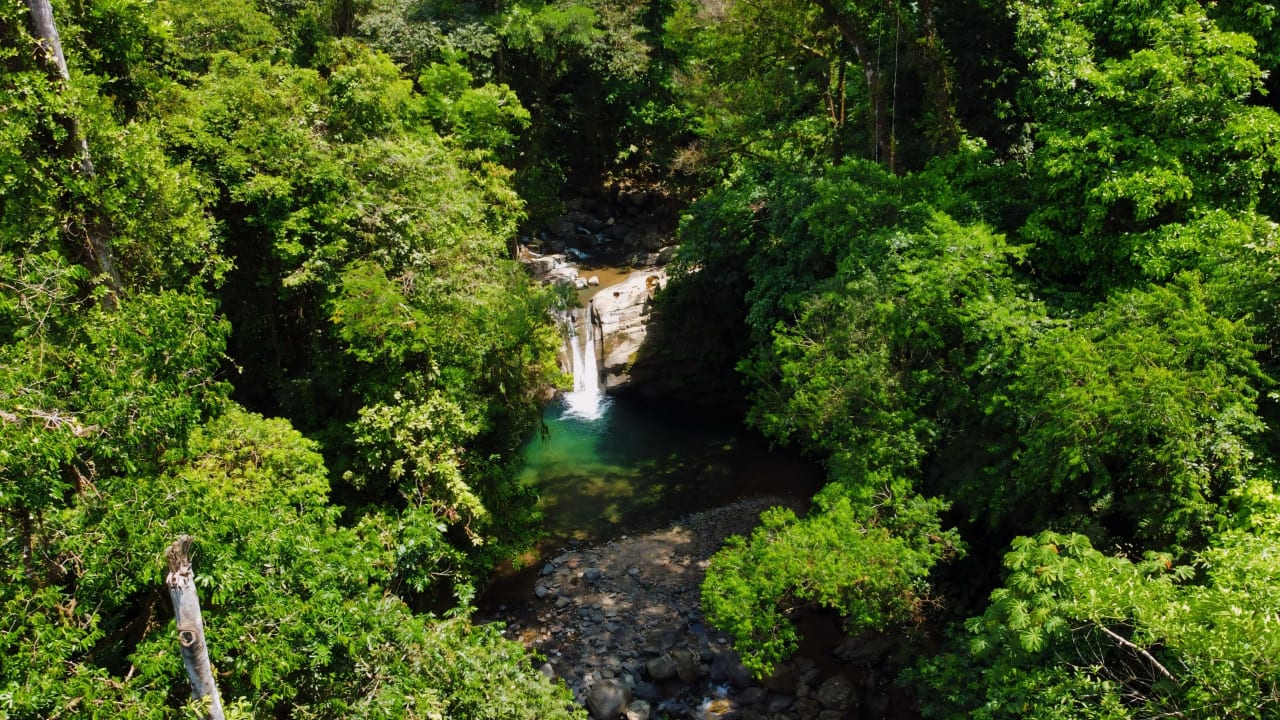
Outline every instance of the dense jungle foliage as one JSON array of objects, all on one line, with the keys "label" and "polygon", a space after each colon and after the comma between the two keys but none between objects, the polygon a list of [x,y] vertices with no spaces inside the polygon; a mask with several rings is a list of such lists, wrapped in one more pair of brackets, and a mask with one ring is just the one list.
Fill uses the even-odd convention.
[{"label": "dense jungle foliage", "polygon": [[492,565],[528,546],[537,531],[534,497],[513,480],[516,447],[536,424],[540,391],[561,381],[550,309],[563,299],[530,283],[512,258],[516,234],[557,213],[564,197],[626,178],[686,199],[675,282],[659,300],[666,356],[746,387],[751,425],[826,462],[830,480],[807,517],[772,510],[752,537],[731,541],[710,567],[703,606],[761,674],[796,648],[795,610],[821,606],[841,613],[848,631],[902,632],[916,656],[898,679],[930,718],[1276,717],[1280,710],[1280,497],[1276,492],[1280,308],[1280,117],[1276,98],[1280,24],[1275,6],[1256,0],[556,0],[84,0],[52,2],[61,53],[32,19],[47,0],[6,0],[0,13],[0,718],[191,716],[163,584],[163,548],[190,532],[218,683],[233,718],[556,718],[582,715],[515,645],[467,619],[474,590]]}]

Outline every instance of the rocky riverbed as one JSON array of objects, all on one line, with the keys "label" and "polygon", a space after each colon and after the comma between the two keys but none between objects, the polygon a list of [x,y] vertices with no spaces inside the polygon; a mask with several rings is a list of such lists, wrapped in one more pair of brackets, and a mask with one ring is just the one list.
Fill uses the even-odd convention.
[{"label": "rocky riverbed", "polygon": [[565,683],[596,720],[675,718],[762,720],[820,720],[900,718],[913,716],[909,703],[890,687],[888,670],[895,662],[896,639],[882,636],[840,640],[834,618],[816,616],[808,621],[817,640],[763,681],[754,680],[741,663],[728,637],[708,626],[701,612],[699,589],[710,558],[730,534],[748,534],[763,508],[793,502],[779,498],[756,498],[687,517],[662,530],[618,539],[599,546],[564,549],[533,567],[508,590],[508,602],[496,608],[487,619],[506,623],[505,635],[523,643],[545,659],[542,672]]}]

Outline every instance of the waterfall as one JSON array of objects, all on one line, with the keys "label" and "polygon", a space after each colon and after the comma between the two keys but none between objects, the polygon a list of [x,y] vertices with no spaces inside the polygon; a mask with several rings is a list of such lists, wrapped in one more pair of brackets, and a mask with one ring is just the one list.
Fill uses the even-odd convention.
[{"label": "waterfall", "polygon": [[601,417],[605,406],[604,399],[599,386],[598,360],[595,347],[595,331],[590,319],[592,305],[588,305],[585,315],[586,320],[580,333],[571,316],[568,322],[568,339],[574,384],[573,391],[565,393],[566,416],[586,420],[594,420]]}]

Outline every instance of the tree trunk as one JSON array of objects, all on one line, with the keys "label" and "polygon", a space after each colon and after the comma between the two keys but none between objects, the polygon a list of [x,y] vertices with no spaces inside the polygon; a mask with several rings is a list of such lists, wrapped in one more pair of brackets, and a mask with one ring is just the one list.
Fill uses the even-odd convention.
[{"label": "tree trunk", "polygon": [[[32,32],[37,41],[44,63],[64,83],[69,84],[70,77],[59,35],[53,16],[50,0],[27,0]],[[90,257],[95,274],[103,276],[110,292],[103,298],[104,306],[114,310],[121,287],[121,281],[115,266],[113,254],[103,229],[103,223],[88,219],[80,227],[84,234],[85,247]],[[90,178],[96,177],[96,173],[86,139],[76,118],[65,118],[73,145],[67,152],[77,160],[82,174]]]},{"label": "tree trunk", "polygon": [[893,123],[887,103],[884,73],[879,65],[879,59],[870,49],[867,28],[860,27],[842,14],[832,0],[814,0],[829,22],[836,27],[841,36],[853,51],[862,68],[871,105],[871,116],[869,120],[870,148],[873,159],[884,163],[892,173],[896,171],[896,149],[893,134]]},{"label": "tree trunk", "polygon": [[181,653],[192,688],[192,699],[207,705],[206,720],[224,720],[220,697],[215,683],[207,650],[201,613],[190,560],[190,548],[193,541],[189,535],[181,535],[166,551],[168,571],[166,582],[173,605]]},{"label": "tree trunk", "polygon": [[920,65],[924,72],[931,104],[935,115],[936,139],[940,153],[952,152],[958,147],[961,131],[955,112],[954,91],[952,86],[950,69],[947,65],[934,18],[934,0],[919,0],[919,10],[921,37],[912,45],[918,53]]}]

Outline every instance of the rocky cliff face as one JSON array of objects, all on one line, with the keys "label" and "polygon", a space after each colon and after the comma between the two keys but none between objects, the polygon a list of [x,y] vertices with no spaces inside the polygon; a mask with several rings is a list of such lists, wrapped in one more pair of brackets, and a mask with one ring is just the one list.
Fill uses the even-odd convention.
[{"label": "rocky cliff face", "polygon": [[605,388],[616,388],[627,384],[630,380],[629,371],[647,337],[654,295],[666,283],[666,273],[662,268],[632,271],[622,282],[602,289],[593,299],[595,313],[600,322],[603,356],[601,367],[605,374]]}]

